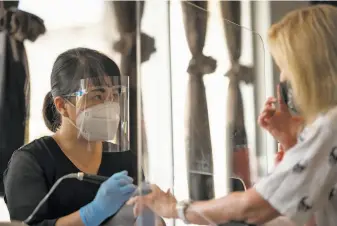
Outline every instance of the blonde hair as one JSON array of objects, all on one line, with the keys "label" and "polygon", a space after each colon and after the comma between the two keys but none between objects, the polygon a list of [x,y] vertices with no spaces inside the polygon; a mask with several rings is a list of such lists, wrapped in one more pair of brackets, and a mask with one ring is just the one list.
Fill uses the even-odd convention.
[{"label": "blonde hair", "polygon": [[295,102],[301,110],[301,113],[307,122],[314,120],[319,114],[327,111],[337,105],[337,8],[329,5],[317,5],[293,11],[286,15],[282,20],[275,24],[269,29],[268,40],[271,53],[278,64],[282,67],[287,67],[290,74],[289,79],[290,83],[293,88]]}]

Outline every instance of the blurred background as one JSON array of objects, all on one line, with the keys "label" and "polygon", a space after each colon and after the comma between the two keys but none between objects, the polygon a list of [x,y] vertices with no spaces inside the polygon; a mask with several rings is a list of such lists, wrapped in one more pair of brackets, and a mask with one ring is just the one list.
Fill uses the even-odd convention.
[{"label": "blurred background", "polygon": [[[147,180],[165,189],[171,188],[178,199],[191,198],[202,199],[223,196],[229,192],[228,178],[233,175],[243,178],[247,184],[253,184],[273,167],[276,144],[273,139],[261,131],[256,124],[256,118],[267,96],[274,95],[279,74],[270,56],[265,41],[268,27],[291,10],[308,5],[309,1],[260,1],[222,2],[213,0],[208,2],[150,1],[143,2],[143,12],[140,24],[141,36],[141,59],[137,60],[140,73],[130,74],[131,85],[140,80],[142,95],[142,105],[137,104],[130,106],[130,117],[135,117],[136,111],[142,110],[142,119],[137,118],[137,125],[142,127],[142,144],[137,145],[135,127],[130,124],[130,147],[144,156],[144,168]],[[25,97],[29,105],[27,122],[23,128],[26,143],[50,133],[44,124],[41,111],[44,97],[50,89],[50,75],[53,63],[58,55],[64,51],[76,47],[86,47],[98,50],[120,63],[128,57],[128,35],[121,27],[135,26],[135,21],[120,20],[121,16],[135,11],[135,2],[119,5],[112,1],[94,0],[65,0],[51,1],[20,0],[18,8],[43,18],[47,31],[34,42],[24,40],[29,68],[30,95]],[[23,144],[15,143],[9,149],[4,139],[8,124],[2,122],[0,130],[0,169],[4,169],[12,152]],[[194,21],[192,13],[208,22],[204,31],[185,21]],[[10,219],[4,203],[0,198],[0,221]],[[0,54],[1,66],[7,65],[6,51],[2,50]],[[193,35],[201,36],[205,33],[204,43],[195,41],[193,47]],[[0,41],[6,44],[6,35],[3,31]],[[117,46],[124,40],[124,52]],[[0,84],[0,95],[4,94],[4,86]],[[203,188],[195,187],[199,182],[204,183]],[[130,41],[130,45],[134,47],[136,41]],[[134,102],[136,98],[132,93],[130,97]],[[0,110],[7,107],[0,104]],[[119,10],[125,11],[116,12],[117,5]]]}]

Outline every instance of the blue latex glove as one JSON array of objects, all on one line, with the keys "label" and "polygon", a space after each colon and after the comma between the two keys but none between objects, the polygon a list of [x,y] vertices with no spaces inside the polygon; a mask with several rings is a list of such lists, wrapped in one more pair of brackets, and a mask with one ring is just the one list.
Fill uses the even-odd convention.
[{"label": "blue latex glove", "polygon": [[94,200],[90,203],[80,209],[79,211],[81,219],[86,226],[97,226],[101,224],[104,220],[116,213],[131,196],[135,192],[136,186],[132,184],[133,180],[132,178],[127,176],[127,171],[123,171],[113,175],[106,181],[101,185],[98,191]]}]

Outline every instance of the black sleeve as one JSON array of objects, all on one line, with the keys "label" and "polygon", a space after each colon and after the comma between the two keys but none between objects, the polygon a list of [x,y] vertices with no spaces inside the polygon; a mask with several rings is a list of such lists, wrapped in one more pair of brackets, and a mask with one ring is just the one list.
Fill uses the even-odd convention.
[{"label": "black sleeve", "polygon": [[[42,170],[34,156],[28,152],[24,151],[16,151],[13,155],[6,171],[4,175],[5,197],[11,220],[24,221],[33,211],[38,204],[48,192],[47,184]],[[48,219],[48,206],[47,203],[42,206],[34,218],[31,225],[42,226],[50,226],[55,225],[57,219]]]}]

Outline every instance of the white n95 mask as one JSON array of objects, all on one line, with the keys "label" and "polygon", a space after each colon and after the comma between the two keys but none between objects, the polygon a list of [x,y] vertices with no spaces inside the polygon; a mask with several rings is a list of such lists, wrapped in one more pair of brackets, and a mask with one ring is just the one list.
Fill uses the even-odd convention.
[{"label": "white n95 mask", "polygon": [[117,131],[120,120],[120,107],[118,103],[114,102],[104,102],[106,103],[99,104],[84,110],[77,116],[76,121],[76,125],[79,131],[80,135],[84,138],[89,141],[105,141],[114,139]]}]

